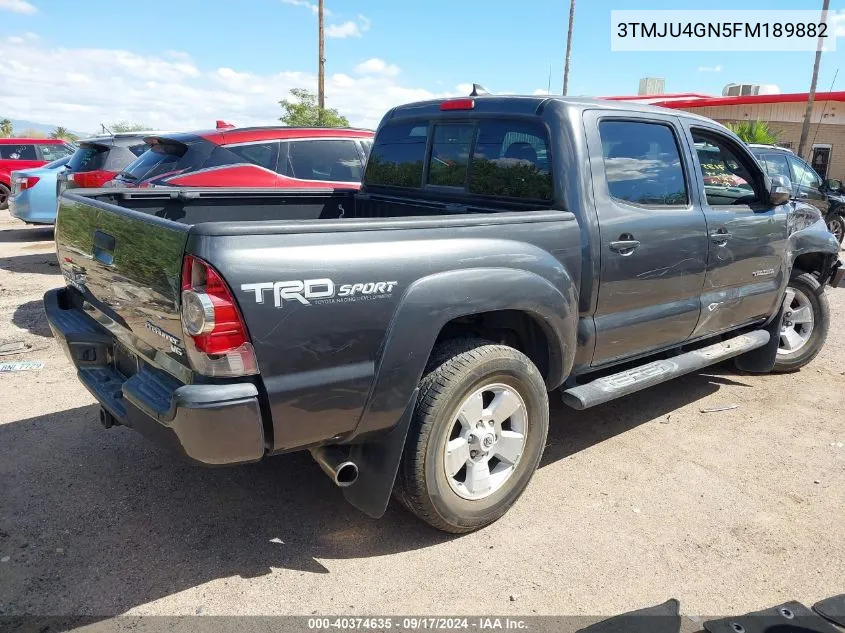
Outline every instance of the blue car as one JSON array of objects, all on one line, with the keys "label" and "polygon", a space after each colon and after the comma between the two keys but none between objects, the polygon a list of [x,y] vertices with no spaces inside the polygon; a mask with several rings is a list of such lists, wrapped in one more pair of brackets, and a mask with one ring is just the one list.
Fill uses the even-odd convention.
[{"label": "blue car", "polygon": [[57,175],[62,172],[70,159],[69,155],[40,167],[16,171],[11,173],[11,195],[9,199],[9,210],[12,216],[29,223],[36,224],[55,224],[57,208]]}]

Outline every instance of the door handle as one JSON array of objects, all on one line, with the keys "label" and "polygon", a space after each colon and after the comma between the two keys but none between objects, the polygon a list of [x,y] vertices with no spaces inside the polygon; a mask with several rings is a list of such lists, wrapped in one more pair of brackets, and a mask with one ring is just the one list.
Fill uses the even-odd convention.
[{"label": "door handle", "polygon": [[615,241],[609,243],[609,249],[624,256],[632,254],[639,246],[640,242],[634,239],[632,235],[628,234],[624,234],[620,236],[619,240]]},{"label": "door handle", "polygon": [[723,228],[722,228],[710,234],[712,243],[719,245],[725,245],[731,236],[730,232]]}]

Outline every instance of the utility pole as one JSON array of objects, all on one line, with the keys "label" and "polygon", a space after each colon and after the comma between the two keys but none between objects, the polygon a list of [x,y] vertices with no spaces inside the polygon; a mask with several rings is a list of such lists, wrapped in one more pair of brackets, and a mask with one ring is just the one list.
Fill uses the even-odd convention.
[{"label": "utility pole", "polygon": [[321,124],[325,104],[324,83],[325,79],[324,70],[325,61],[324,50],[324,0],[319,0],[318,9],[318,14],[319,58],[318,83],[318,105],[319,109],[318,114]]},{"label": "utility pole", "polygon": [[[816,51],[811,84],[806,107],[798,149],[798,155],[804,158],[804,152],[810,127],[812,110],[815,97],[818,75],[822,51],[822,47],[824,39],[819,37]],[[827,14],[829,6],[829,0],[823,0],[823,4],[821,22],[827,23]]]},{"label": "utility pole", "polygon": [[569,72],[571,52],[573,29],[575,6],[575,0],[570,0],[570,6],[568,30],[565,61],[563,84],[563,89],[562,93],[565,97],[568,92],[568,88]]}]

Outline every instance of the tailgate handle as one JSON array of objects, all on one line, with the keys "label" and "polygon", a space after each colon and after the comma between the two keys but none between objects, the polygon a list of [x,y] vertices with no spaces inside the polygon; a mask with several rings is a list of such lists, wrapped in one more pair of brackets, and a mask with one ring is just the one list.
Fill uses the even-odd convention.
[{"label": "tailgate handle", "polygon": [[97,260],[107,265],[112,266],[114,259],[114,252],[116,244],[115,237],[97,229],[94,233],[93,246],[93,257]]}]

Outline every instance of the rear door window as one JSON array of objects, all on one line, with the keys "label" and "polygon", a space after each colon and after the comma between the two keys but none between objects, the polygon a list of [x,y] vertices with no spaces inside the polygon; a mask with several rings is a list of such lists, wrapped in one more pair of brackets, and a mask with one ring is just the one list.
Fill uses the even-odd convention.
[{"label": "rear door window", "polygon": [[289,142],[288,149],[288,162],[289,174],[297,179],[338,182],[360,182],[362,175],[361,157],[355,144],[354,140],[298,140]]},{"label": "rear door window", "polygon": [[38,157],[36,153],[35,145],[31,144],[4,144],[0,146],[0,158],[6,159],[17,160],[38,161]]},{"label": "rear door window", "polygon": [[785,155],[779,154],[765,154],[763,158],[766,170],[769,176],[784,176],[791,181],[792,177],[787,160]]},{"label": "rear door window", "polygon": [[689,200],[676,135],[668,125],[655,122],[624,121],[604,120],[599,125],[606,180],[611,197],[625,202],[652,207],[686,205]]},{"label": "rear door window", "polygon": [[74,151],[71,147],[61,144],[43,144],[38,146],[41,153],[42,159],[51,162],[60,159],[70,154]]},{"label": "rear door window", "polygon": [[233,145],[226,148],[236,157],[234,162],[245,162],[257,165],[271,171],[276,171],[279,152],[279,141],[273,142],[251,143],[243,145]]}]

